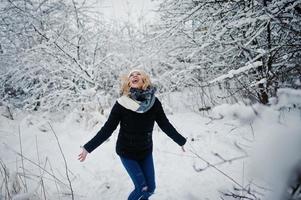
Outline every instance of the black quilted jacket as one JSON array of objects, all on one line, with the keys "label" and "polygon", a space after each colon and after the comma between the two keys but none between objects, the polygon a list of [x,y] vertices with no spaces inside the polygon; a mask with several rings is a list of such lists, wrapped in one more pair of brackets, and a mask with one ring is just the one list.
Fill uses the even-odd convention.
[{"label": "black quilted jacket", "polygon": [[101,144],[111,136],[113,132],[117,127],[120,122],[120,128],[116,146],[116,151],[118,155],[132,159],[138,160],[144,158],[147,154],[151,153],[153,148],[152,135],[154,124],[155,121],[163,131],[179,145],[181,146],[186,143],[186,139],[176,131],[167,118],[164,112],[160,101],[156,98],[155,102],[151,109],[144,113],[137,113],[133,111],[129,110],[125,108],[117,102],[115,104],[112,109],[108,119],[104,125],[100,130],[89,142],[84,145],[84,148],[90,153]]}]

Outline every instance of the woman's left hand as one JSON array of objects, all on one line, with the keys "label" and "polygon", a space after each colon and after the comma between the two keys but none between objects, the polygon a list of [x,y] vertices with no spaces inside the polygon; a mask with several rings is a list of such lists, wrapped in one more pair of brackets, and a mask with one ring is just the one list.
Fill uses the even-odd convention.
[{"label": "woman's left hand", "polygon": [[185,145],[181,146],[183,152],[186,152],[184,146]]}]

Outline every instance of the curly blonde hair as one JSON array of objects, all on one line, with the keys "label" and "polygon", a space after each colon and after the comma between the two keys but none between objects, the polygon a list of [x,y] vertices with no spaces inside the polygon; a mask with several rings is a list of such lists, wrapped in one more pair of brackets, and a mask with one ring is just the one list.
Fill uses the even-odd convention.
[{"label": "curly blonde hair", "polygon": [[141,74],[143,83],[142,89],[145,90],[150,86],[152,85],[149,75],[144,71],[140,69],[134,69],[136,70],[131,70],[128,75],[123,75],[121,76],[121,80],[120,95],[123,95],[128,96],[129,94],[130,86],[130,82],[129,77],[132,72],[139,72]]}]

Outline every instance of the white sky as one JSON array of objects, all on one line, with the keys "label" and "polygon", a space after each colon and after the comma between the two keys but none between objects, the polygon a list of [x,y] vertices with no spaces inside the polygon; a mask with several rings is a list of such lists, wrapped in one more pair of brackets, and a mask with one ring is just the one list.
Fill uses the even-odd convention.
[{"label": "white sky", "polygon": [[141,18],[141,16],[144,16],[144,22],[153,21],[155,17],[155,13],[150,10],[155,9],[156,3],[150,0],[99,0],[97,6],[101,12],[103,12],[105,17],[111,18],[118,21],[125,21],[129,20],[136,24],[139,23],[139,18]]}]

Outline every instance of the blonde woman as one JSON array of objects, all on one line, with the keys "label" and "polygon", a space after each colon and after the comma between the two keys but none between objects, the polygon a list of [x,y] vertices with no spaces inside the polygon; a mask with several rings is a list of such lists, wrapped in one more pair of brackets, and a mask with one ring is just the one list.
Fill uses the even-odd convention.
[{"label": "blonde woman", "polygon": [[122,83],[121,94],[122,94],[113,107],[111,111],[108,119],[104,125],[96,135],[88,142],[84,146],[81,153],[79,155],[79,159],[81,162],[85,160],[88,153],[90,153],[102,143],[109,138],[120,122],[120,128],[116,145],[116,152],[120,157],[121,161],[133,182],[135,188],[129,195],[128,200],[145,200],[153,194],[156,186],[155,181],[155,176],[152,152],[153,148],[152,133],[155,121],[159,126],[160,128],[184,150],[184,144],[186,143],[186,139],[181,135],[177,131],[168,120],[164,112],[160,101],[155,96],[156,89],[151,83],[149,76],[142,70],[136,70],[131,71]]}]

